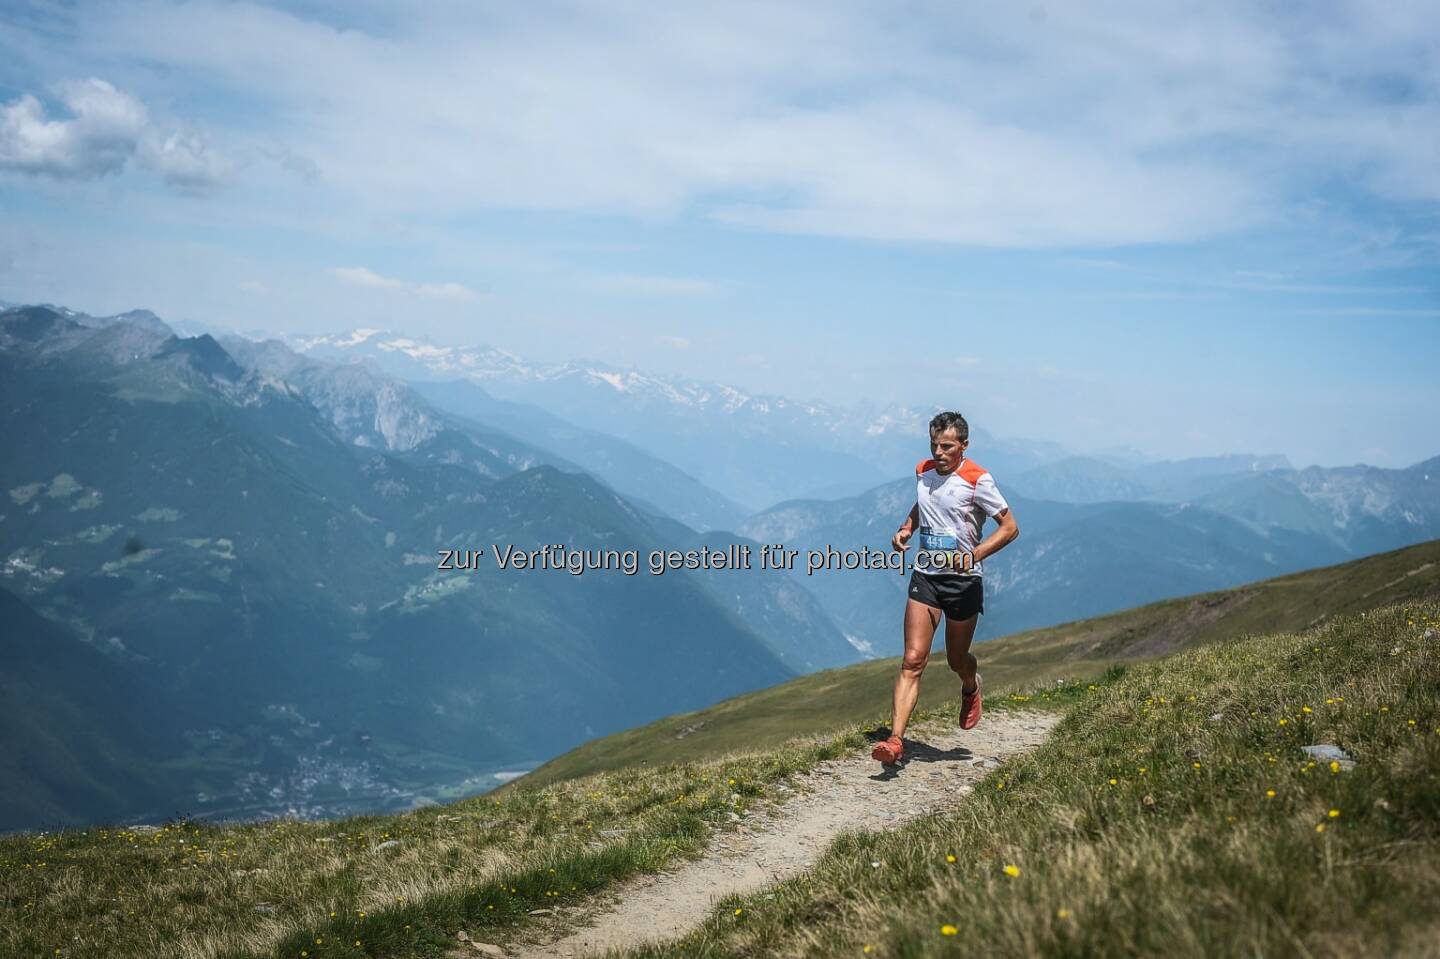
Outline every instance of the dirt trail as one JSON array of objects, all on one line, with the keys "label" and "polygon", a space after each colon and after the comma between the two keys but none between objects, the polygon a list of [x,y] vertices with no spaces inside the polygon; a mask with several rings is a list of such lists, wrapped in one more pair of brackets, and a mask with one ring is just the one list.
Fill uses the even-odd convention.
[{"label": "dirt trail", "polygon": [[[610,908],[592,915],[585,926],[551,942],[513,943],[503,953],[516,959],[587,956],[652,940],[669,940],[690,931],[705,918],[715,901],[731,894],[747,892],[804,872],[842,831],[892,829],[933,810],[958,803],[981,777],[1009,757],[1038,745],[1059,717],[1048,713],[1022,711],[989,713],[974,731],[916,728],[907,739],[907,759],[897,772],[886,772],[864,752],[823,763],[795,781],[798,787],[786,802],[754,811],[731,830],[717,831],[702,859],[682,862],[670,871],[625,883],[617,889]],[[452,955],[479,955],[457,949]]]}]

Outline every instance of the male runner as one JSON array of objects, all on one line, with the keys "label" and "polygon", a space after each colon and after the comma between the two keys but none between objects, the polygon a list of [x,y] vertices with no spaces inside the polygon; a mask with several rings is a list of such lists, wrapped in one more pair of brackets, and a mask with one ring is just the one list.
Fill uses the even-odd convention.
[{"label": "male runner", "polygon": [[[895,685],[890,738],[876,745],[871,757],[887,765],[897,763],[904,757],[903,735],[918,697],[920,679],[927,663],[941,613],[946,619],[946,649],[948,665],[962,680],[961,729],[972,729],[979,721],[982,709],[981,681],[975,656],[969,651],[983,603],[982,560],[1009,544],[1020,534],[1015,518],[987,470],[963,456],[968,444],[968,424],[958,412],[941,412],[929,424],[932,458],[916,464],[917,502],[892,539],[892,549],[906,551],[918,525],[919,551],[915,557],[904,619],[904,655]],[[999,527],[981,542],[980,535],[986,516],[995,517]]]}]

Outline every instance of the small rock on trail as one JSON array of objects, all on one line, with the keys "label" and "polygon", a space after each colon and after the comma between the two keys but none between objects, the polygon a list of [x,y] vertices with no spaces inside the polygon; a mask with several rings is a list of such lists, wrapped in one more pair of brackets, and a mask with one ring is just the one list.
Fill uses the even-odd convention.
[{"label": "small rock on trail", "polygon": [[1320,760],[1338,762],[1340,769],[1349,770],[1355,766],[1355,762],[1352,757],[1337,745],[1326,743],[1302,746],[1304,752]]}]

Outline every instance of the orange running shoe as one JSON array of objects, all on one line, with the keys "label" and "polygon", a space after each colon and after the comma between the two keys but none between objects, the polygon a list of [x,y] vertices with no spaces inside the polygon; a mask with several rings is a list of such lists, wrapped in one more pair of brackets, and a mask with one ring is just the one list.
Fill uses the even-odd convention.
[{"label": "orange running shoe", "polygon": [[976,672],[976,689],[972,692],[962,692],[962,697],[960,711],[960,725],[962,729],[967,730],[974,728],[980,720],[982,712],[982,698],[980,673]]},{"label": "orange running shoe", "polygon": [[892,735],[887,739],[876,744],[872,752],[872,758],[886,765],[894,765],[899,763],[903,757],[904,751],[903,743],[900,737]]}]

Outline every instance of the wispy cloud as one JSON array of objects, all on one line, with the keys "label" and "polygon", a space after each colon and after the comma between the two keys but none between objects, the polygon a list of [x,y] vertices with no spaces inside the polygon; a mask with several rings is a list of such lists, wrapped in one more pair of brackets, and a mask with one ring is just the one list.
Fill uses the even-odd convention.
[{"label": "wispy cloud", "polygon": [[382,276],[364,267],[338,267],[327,270],[332,275],[350,285],[379,289],[401,290],[406,288],[407,284],[399,280]]},{"label": "wispy cloud", "polygon": [[401,292],[439,300],[466,302],[480,298],[479,293],[461,284],[453,282],[433,283],[416,283],[380,275],[364,266],[330,268],[327,273],[349,285],[378,290]]},{"label": "wispy cloud", "polygon": [[186,192],[199,192],[207,190],[229,179],[235,165],[197,134],[177,130],[162,139],[158,137],[147,137],[141,140],[139,155],[143,165],[157,173],[171,186]]},{"label": "wispy cloud", "polygon": [[415,285],[414,289],[419,295],[434,299],[466,302],[480,298],[481,294],[458,283],[449,282],[435,284],[425,283]]},{"label": "wispy cloud", "polygon": [[1080,5],[1050,4],[1038,19],[1027,4],[976,12],[944,2],[919,3],[900,19],[864,3],[749,2],[598,7],[585,1],[486,6],[438,0],[392,20],[357,6],[340,24],[312,5],[300,13],[251,3],[143,1],[95,7],[76,19],[79,53],[192,75],[272,118],[265,135],[285,142],[345,200],[377,215],[447,214],[502,208],[662,217],[693,213],[748,230],[1021,248],[1090,247],[1194,240],[1283,220],[1300,196],[1339,181],[1387,202],[1440,199],[1440,100],[1431,52],[1415,42],[1436,20],[1434,0],[1407,4],[1340,3],[1317,10],[1227,2],[1204,5],[1123,0],[1101,14]]},{"label": "wispy cloud", "polygon": [[1410,286],[1401,286],[1370,284],[1303,283],[1265,280],[1250,280],[1241,282],[1222,283],[1216,284],[1224,288],[1258,293],[1291,294],[1326,296],[1418,295],[1440,291],[1440,287]]}]

